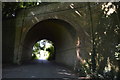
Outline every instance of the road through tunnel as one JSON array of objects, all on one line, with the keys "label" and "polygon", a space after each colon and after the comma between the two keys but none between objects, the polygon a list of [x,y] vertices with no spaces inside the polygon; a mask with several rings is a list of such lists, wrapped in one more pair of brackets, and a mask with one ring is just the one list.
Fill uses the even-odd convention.
[{"label": "road through tunnel", "polygon": [[[21,64],[28,61],[31,61],[33,49],[33,47],[35,43],[41,40],[46,39],[54,43],[54,57],[52,57],[52,61],[50,62],[55,61],[56,63],[60,63],[65,65],[65,67],[69,66],[73,69],[72,70],[78,73],[79,73],[82,77],[81,72],[87,76],[93,76],[95,72],[95,76],[99,77],[99,73],[102,77],[106,78],[113,79],[119,78],[120,69],[119,65],[120,61],[119,55],[120,33],[119,35],[120,29],[120,27],[119,22],[120,22],[118,13],[119,7],[113,3],[109,2],[110,3],[80,3],[72,2],[68,3],[67,2],[63,3],[52,3],[43,5],[37,6],[32,6],[28,8],[18,9],[18,11],[14,16],[14,11],[11,15],[14,17],[9,17],[5,14],[8,18],[4,18],[4,15],[3,18],[3,27],[2,31],[3,35],[2,44],[2,64],[4,64],[7,68],[6,64],[10,64],[14,63]],[[8,9],[12,8],[8,5]],[[106,12],[106,8],[108,11],[108,13]],[[2,10],[5,11],[7,8]],[[14,3],[10,3],[11,5]],[[109,14],[111,11],[111,14],[107,15]],[[31,65],[36,67],[35,65]],[[114,76],[109,76],[112,75]]]},{"label": "road through tunnel", "polygon": [[47,19],[49,20],[45,20],[40,22],[35,25],[28,31],[23,44],[22,53],[22,58],[21,56],[22,62],[30,60],[32,56],[32,50],[33,46],[36,42],[40,40],[45,39],[49,40],[53,42],[55,48],[55,52],[54,53],[55,57],[52,59],[59,63],[65,64],[71,66],[75,65],[74,64],[76,52],[75,54],[75,43],[74,41],[76,33],[75,29],[68,23],[64,21],[55,19]]}]

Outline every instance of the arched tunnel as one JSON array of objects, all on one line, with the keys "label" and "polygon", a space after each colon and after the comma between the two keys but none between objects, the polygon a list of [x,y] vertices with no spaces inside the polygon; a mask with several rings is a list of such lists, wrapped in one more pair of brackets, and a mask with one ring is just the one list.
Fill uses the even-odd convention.
[{"label": "arched tunnel", "polygon": [[[16,62],[18,65],[20,62],[19,68],[18,66],[10,65],[11,69],[8,69],[9,67],[9,66],[4,68],[3,77],[4,78],[14,78],[12,77],[18,78],[22,77],[23,78],[60,78],[68,77],[69,78],[76,78],[78,77],[77,73],[74,72],[74,70],[77,70],[77,64],[76,66],[78,59],[77,60],[76,44],[78,36],[78,34],[76,28],[70,24],[66,21],[58,19],[47,19],[42,21],[41,21],[35,24],[35,25],[28,28],[26,27],[22,27],[24,28],[20,30],[26,29],[27,30],[22,33],[20,40],[23,40],[22,45],[19,44],[19,47],[17,47],[18,53],[16,53],[14,54],[14,58],[16,58],[16,61],[20,61],[18,63]],[[33,47],[35,44],[37,42],[44,39],[51,40],[54,46],[54,57],[52,57],[52,60],[48,61],[37,60],[32,60]],[[81,72],[82,76],[84,75],[85,76],[84,72]],[[18,73],[17,71],[21,70]],[[7,71],[5,71],[7,69],[9,70]],[[16,71],[17,73],[16,75]],[[19,50],[20,49],[22,50]]]},{"label": "arched tunnel", "polygon": [[62,20],[54,19],[46,19],[48,20],[44,20],[38,23],[31,28],[27,33],[23,43],[22,54],[22,62],[26,61],[31,59],[32,55],[32,50],[33,46],[36,42],[40,40],[45,39],[49,40],[53,42],[55,49],[55,53],[54,51],[55,57],[52,59],[55,60],[57,62],[64,64],[66,64],[70,66],[73,66],[74,64],[76,54],[75,49],[75,42],[74,40],[76,36],[76,30],[68,23]]},{"label": "arched tunnel", "polygon": [[[120,77],[120,69],[119,65],[120,61],[119,54],[120,37],[119,31],[120,33],[119,16],[117,12],[118,12],[119,8],[113,13],[108,16],[103,11],[103,4],[106,11],[105,5],[109,5],[108,8],[111,7],[110,3],[75,3],[71,2],[69,3],[63,2],[65,3],[55,3],[49,4],[43,3],[43,5],[26,8],[22,9],[15,14],[15,16],[13,12],[13,19],[12,17],[4,18],[3,16],[2,29],[2,33],[3,37],[2,42],[2,69],[3,67],[2,76],[4,78],[62,78],[71,77],[73,80],[73,77],[77,78],[76,80],[81,77],[85,77],[89,76],[89,78],[94,77],[107,79],[120,80],[119,75]],[[34,62],[32,63],[31,64],[32,60],[33,46],[39,41],[44,39],[51,41],[52,41],[54,48],[54,55],[50,61],[46,61],[46,64],[39,62],[34,64]],[[76,73],[77,74],[71,74],[72,71]],[[70,74],[66,72],[70,72],[67,69],[71,70]],[[11,8],[8,4],[8,9]],[[61,68],[61,64],[63,64],[62,66]],[[9,15],[8,13],[6,16]]]}]

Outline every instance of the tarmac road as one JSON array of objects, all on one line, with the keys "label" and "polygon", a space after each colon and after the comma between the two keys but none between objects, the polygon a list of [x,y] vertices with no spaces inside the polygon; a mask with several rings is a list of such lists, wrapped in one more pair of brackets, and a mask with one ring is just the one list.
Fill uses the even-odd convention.
[{"label": "tarmac road", "polygon": [[70,70],[62,66],[56,64],[52,62],[52,63],[48,61],[44,60],[45,61],[41,60],[34,60],[33,62],[25,63],[27,64],[17,65],[11,65],[4,67],[3,66],[2,73],[2,78],[77,78],[77,76]]}]

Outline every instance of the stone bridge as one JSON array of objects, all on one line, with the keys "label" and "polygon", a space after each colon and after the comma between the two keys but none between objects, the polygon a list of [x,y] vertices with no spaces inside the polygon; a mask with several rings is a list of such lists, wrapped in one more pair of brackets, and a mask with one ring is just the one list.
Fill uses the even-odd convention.
[{"label": "stone bridge", "polygon": [[[116,14],[114,14],[109,18],[105,18],[105,17],[101,8],[102,7],[102,3],[72,3],[68,2],[70,3],[52,3],[34,7],[29,8],[21,10],[14,19],[10,19],[6,20],[3,21],[3,36],[3,63],[14,63],[21,64],[27,61],[30,61],[32,56],[32,48],[34,44],[38,41],[43,39],[47,39],[53,42],[55,47],[55,57],[54,61],[57,63],[63,64],[71,68],[72,70],[77,71],[81,70],[85,65],[88,70],[95,68],[93,67],[95,67],[98,72],[102,72],[107,63],[108,59],[114,61],[115,65],[117,65],[117,61],[113,58],[115,49],[116,41],[117,43],[120,39],[118,38],[119,34],[118,36],[114,31],[114,27],[118,25],[119,21]],[[111,26],[113,30],[106,31],[108,30],[105,28],[111,29]],[[90,73],[89,71],[86,73]]]}]

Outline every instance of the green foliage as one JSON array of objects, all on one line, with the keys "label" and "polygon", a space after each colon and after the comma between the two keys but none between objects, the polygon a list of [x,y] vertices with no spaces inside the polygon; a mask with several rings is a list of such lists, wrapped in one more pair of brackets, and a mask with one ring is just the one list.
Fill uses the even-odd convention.
[{"label": "green foliage", "polygon": [[[32,55],[33,59],[38,59],[43,57],[49,60],[53,57],[54,53],[54,47],[52,42],[48,40],[44,39],[40,41],[39,41],[36,43],[35,44],[33,47],[33,55],[32,53],[33,57]],[[44,45],[44,46],[43,47],[43,45]],[[46,55],[46,56],[45,57],[45,55]],[[48,57],[47,58],[47,56],[48,56]]]},{"label": "green foliage", "polygon": [[116,60],[120,60],[120,45],[119,43],[117,47],[116,45],[116,47],[118,51],[116,53],[115,51],[115,56]]},{"label": "green foliage", "polygon": [[[91,66],[90,64],[89,67],[85,66],[91,63],[89,63],[89,58],[87,61],[87,58],[85,64],[81,64],[84,72],[86,72],[86,74],[89,74],[89,72],[91,77],[92,77],[104,79],[112,80],[116,78],[116,75],[118,71],[120,68],[118,66],[116,61],[114,57],[114,53],[116,50],[115,46],[119,48],[120,47],[115,45],[120,42],[119,39],[120,41],[119,35],[120,37],[120,17],[118,13],[119,13],[118,10],[120,9],[119,4],[117,4],[111,3],[108,7],[108,3],[104,3],[103,7],[102,11],[103,10],[102,14],[100,14],[100,15],[97,26],[93,26],[94,28],[93,32],[91,31],[93,33],[94,37],[94,39],[92,43],[94,43],[95,47],[93,47],[95,51],[96,56],[95,54],[94,58],[92,54],[91,58],[92,56],[95,60],[94,62],[96,63],[95,72],[91,72],[92,67]],[[116,59],[119,60],[120,60],[120,51],[119,53],[120,49],[115,55]],[[98,19],[93,17],[93,19],[97,20]],[[93,16],[92,12],[91,15]],[[93,24],[95,24],[94,21]],[[111,9],[112,8],[114,9]],[[93,65],[93,62],[92,63]]]},{"label": "green foliage", "polygon": [[2,12],[3,10],[2,14],[3,18],[8,18],[15,17],[18,11],[21,9],[32,7],[40,5],[41,4],[37,4],[37,2],[5,2],[3,3],[2,4]]},{"label": "green foliage", "polygon": [[113,13],[117,13],[117,9],[118,11],[120,4],[119,6],[119,2],[115,3],[116,2],[112,3],[114,2],[105,2],[107,3],[103,3],[102,8],[103,11],[106,17],[107,17],[113,14]]}]

